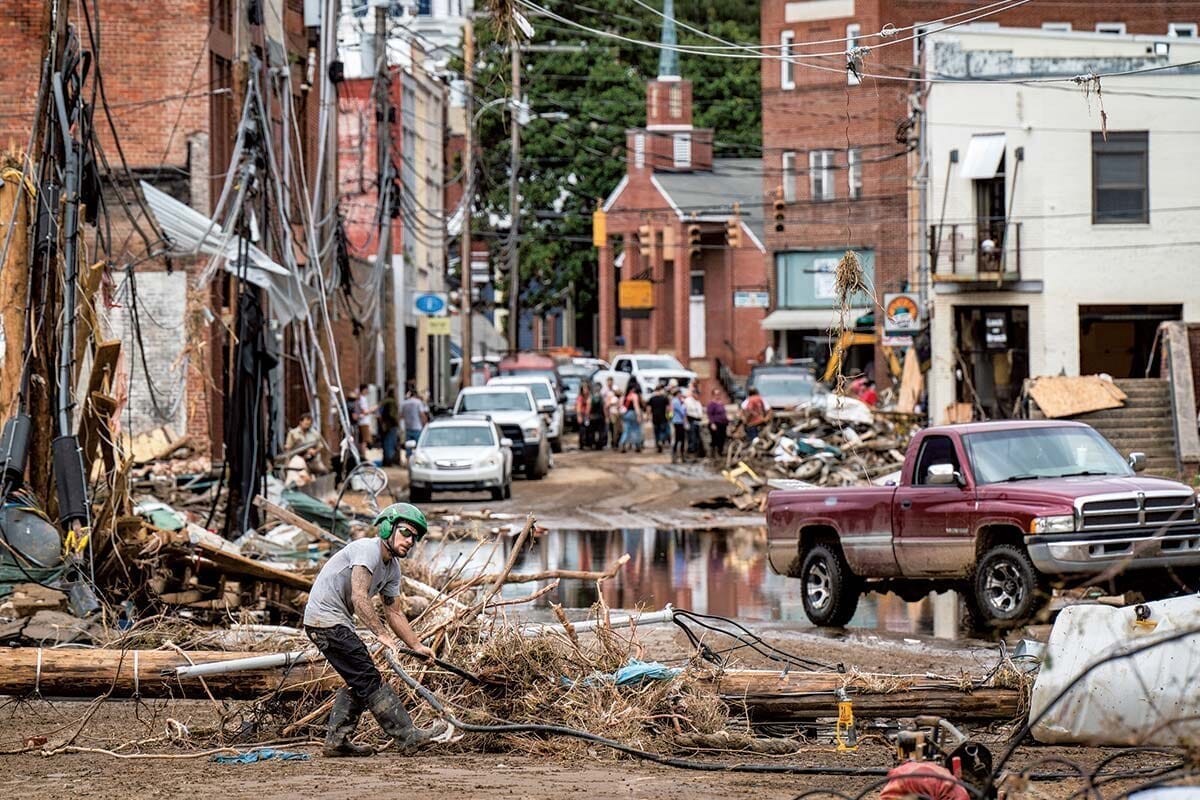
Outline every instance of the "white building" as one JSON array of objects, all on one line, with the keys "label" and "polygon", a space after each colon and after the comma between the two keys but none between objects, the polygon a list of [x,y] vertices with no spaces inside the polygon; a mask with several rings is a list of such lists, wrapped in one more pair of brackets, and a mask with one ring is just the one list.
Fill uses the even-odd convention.
[{"label": "white building", "polygon": [[1115,377],[1144,377],[1153,355],[1157,324],[1168,319],[1200,320],[1200,69],[1189,67],[1072,83],[1040,83],[1036,80],[1124,72],[1200,60],[1200,42],[1183,38],[999,28],[958,28],[928,37],[925,73],[930,79],[924,137],[930,175],[914,262],[929,269],[932,369],[928,376],[931,419],[944,422],[949,404],[977,399],[989,417],[1010,416],[1026,376],[1107,373]]},{"label": "white building", "polygon": [[416,43],[424,51],[427,69],[433,73],[442,73],[451,58],[461,53],[462,32],[473,9],[473,0],[342,0],[338,24],[339,53],[344,63],[346,76],[352,78],[374,75],[378,55],[374,52],[375,8],[381,5],[388,8],[388,50],[389,64],[409,65],[409,43]]}]

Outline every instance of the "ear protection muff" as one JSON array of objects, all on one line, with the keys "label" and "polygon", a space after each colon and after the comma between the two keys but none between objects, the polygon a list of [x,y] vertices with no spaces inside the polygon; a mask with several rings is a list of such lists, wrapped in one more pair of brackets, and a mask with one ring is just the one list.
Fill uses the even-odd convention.
[{"label": "ear protection muff", "polygon": [[378,537],[385,540],[390,538],[393,532],[394,520],[389,517],[381,522],[378,529]]}]

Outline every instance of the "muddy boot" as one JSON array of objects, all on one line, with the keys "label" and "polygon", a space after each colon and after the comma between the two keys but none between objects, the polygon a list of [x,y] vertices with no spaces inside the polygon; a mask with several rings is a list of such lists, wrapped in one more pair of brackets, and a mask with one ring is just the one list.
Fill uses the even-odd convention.
[{"label": "muddy boot", "polygon": [[371,747],[354,744],[351,739],[364,708],[356,699],[348,688],[342,688],[336,694],[329,717],[327,734],[322,754],[327,757],[368,756],[373,755],[374,751]]},{"label": "muddy boot", "polygon": [[391,687],[385,684],[371,695],[368,701],[368,706],[384,733],[394,739],[401,754],[412,754],[423,744],[447,731],[446,722],[438,721],[426,728],[417,728],[413,724],[399,697]]}]

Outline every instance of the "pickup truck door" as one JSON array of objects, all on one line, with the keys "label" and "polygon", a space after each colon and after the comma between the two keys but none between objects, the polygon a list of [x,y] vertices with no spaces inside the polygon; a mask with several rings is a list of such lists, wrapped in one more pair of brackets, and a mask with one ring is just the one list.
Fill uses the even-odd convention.
[{"label": "pickup truck door", "polygon": [[[930,435],[922,439],[910,484],[898,486],[894,496],[893,520],[895,553],[902,575],[913,577],[962,577],[968,574],[974,562],[974,542],[973,527],[975,493],[969,472],[962,467],[966,462],[958,440],[952,436]],[[950,466],[961,479],[948,484],[938,484],[936,475],[931,476],[930,468],[938,465]]]}]

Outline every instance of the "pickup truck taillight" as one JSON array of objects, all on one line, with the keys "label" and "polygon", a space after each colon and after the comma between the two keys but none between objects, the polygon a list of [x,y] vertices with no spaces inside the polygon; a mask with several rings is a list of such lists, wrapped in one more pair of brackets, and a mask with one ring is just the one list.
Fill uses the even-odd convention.
[{"label": "pickup truck taillight", "polygon": [[1074,515],[1056,515],[1054,516],[1037,517],[1031,520],[1029,530],[1030,534],[1041,534],[1071,532],[1076,529]]}]

